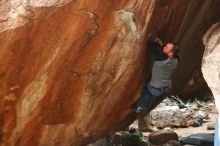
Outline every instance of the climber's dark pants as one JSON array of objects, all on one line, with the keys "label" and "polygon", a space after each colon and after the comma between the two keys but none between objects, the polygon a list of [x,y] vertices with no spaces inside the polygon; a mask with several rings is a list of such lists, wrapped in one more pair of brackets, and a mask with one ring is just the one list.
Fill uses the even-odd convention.
[{"label": "climber's dark pants", "polygon": [[143,109],[147,109],[148,105],[149,105],[150,97],[154,95],[151,93],[150,92],[148,89],[148,86],[145,86],[142,91],[141,95],[137,103],[138,105],[136,106],[139,106],[143,108]]},{"label": "climber's dark pants", "polygon": [[139,107],[139,106],[145,110],[149,109],[150,102],[152,99],[153,98],[160,96],[164,94],[166,94],[170,92],[171,88],[171,86],[169,87],[161,88],[157,88],[152,86],[148,84],[145,86],[144,87],[141,94],[140,98],[135,105],[135,108]]}]

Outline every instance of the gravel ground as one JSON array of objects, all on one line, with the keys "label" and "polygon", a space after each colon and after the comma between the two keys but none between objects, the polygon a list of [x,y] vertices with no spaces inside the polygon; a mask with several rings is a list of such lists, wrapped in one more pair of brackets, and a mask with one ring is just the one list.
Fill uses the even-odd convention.
[{"label": "gravel ground", "polygon": [[178,137],[183,137],[188,136],[192,134],[201,133],[214,133],[214,130],[207,130],[207,125],[216,121],[217,115],[218,114],[209,113],[209,115],[210,119],[209,119],[204,123],[200,126],[199,127],[195,127],[179,128],[173,130],[180,136]]}]

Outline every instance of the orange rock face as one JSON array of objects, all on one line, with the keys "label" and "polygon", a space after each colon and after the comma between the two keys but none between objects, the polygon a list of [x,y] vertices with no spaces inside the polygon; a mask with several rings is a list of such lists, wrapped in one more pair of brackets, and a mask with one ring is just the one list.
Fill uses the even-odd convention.
[{"label": "orange rock face", "polygon": [[[187,14],[187,9],[194,6],[187,0],[166,0],[162,1],[152,0],[118,0],[120,1],[96,0],[91,1],[85,0],[76,1],[64,0],[54,0],[50,1],[38,0],[4,0],[0,2],[0,98],[0,144],[7,146],[41,146],[60,145],[64,146],[73,145],[75,146],[84,145],[112,132],[121,126],[126,126],[125,120],[130,112],[130,107],[139,96],[142,85],[145,82],[145,74],[150,68],[150,59],[149,54],[145,46],[150,35],[157,33],[169,39],[175,39],[180,31],[183,23],[193,17]],[[207,5],[207,3],[199,1],[199,5]],[[213,1],[210,0],[210,8]],[[150,73],[146,73],[147,78]]]}]

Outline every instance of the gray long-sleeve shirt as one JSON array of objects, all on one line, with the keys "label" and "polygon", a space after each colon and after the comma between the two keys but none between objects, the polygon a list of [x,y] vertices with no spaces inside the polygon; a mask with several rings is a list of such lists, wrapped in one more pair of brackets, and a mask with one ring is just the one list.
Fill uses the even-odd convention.
[{"label": "gray long-sleeve shirt", "polygon": [[152,42],[152,44],[149,44],[149,46],[151,50],[154,57],[154,61],[152,69],[152,76],[150,81],[149,84],[150,85],[154,87],[159,88],[166,87],[172,84],[171,76],[176,67],[178,63],[178,57],[176,56],[173,58],[172,59],[167,56],[167,55],[163,53],[162,49],[164,48],[159,44],[155,42]]}]

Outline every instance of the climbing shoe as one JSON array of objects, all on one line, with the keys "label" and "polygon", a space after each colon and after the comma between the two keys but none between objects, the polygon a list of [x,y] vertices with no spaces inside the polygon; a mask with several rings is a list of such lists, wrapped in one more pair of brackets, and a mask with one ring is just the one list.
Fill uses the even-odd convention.
[{"label": "climbing shoe", "polygon": [[143,108],[142,107],[135,104],[133,105],[132,106],[131,110],[137,114],[140,114],[143,110]]},{"label": "climbing shoe", "polygon": [[144,109],[140,106],[139,105],[135,111],[136,114],[140,114],[143,110]]}]

